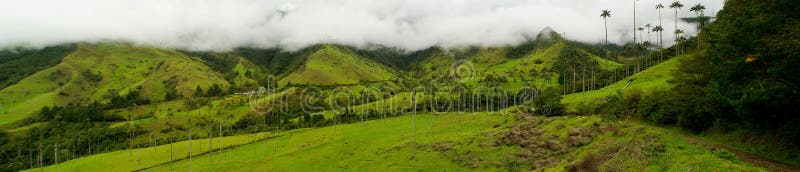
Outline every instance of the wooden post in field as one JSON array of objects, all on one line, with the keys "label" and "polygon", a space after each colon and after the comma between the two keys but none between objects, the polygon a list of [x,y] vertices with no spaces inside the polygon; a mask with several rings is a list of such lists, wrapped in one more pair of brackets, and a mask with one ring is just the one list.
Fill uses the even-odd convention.
[{"label": "wooden post in field", "polygon": [[413,128],[414,142],[414,146],[412,157],[414,161],[413,166],[412,168],[416,166],[416,155],[417,143],[416,124],[417,106],[416,94],[416,90],[415,89],[412,95],[412,103],[414,107],[413,110],[412,122]]},{"label": "wooden post in field", "polygon": [[[193,129],[192,118],[193,118],[190,114],[189,117],[189,151],[189,171],[192,171],[192,127]],[[198,110],[199,112],[199,109]]]}]

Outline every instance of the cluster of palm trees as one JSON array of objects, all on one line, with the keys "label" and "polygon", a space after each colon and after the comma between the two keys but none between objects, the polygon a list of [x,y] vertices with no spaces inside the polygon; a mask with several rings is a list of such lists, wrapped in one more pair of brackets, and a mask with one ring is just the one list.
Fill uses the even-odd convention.
[{"label": "cluster of palm trees", "polygon": [[[664,29],[663,27],[661,11],[665,6],[660,3],[654,7],[658,11],[659,21],[658,25],[644,24],[646,25],[640,26],[636,25],[636,0],[634,0],[634,54],[637,54],[637,50],[639,45],[646,47],[652,46],[649,33],[654,32],[658,33],[659,48],[660,52],[658,61],[663,61],[663,51],[664,47],[663,42],[663,33]],[[674,1],[668,7],[675,9],[675,27],[674,31],[676,44],[686,39],[683,36],[684,30],[678,28],[678,13],[684,5],[679,1]],[[696,4],[689,10],[697,16],[698,22],[698,31],[701,27],[703,22],[702,17],[705,7],[701,4]],[[601,11],[600,17],[602,17],[604,21],[605,33],[605,44],[608,45],[608,30],[607,26],[608,20],[611,16],[611,11],[607,9]],[[642,32],[646,30],[649,36],[646,42],[642,38],[641,41],[637,40],[637,35],[636,31],[639,31],[639,37],[641,37]],[[637,65],[634,69],[638,71],[641,70],[637,60]],[[698,42],[698,49],[700,45],[700,35],[697,36]],[[680,54],[682,52],[676,47],[676,54]],[[648,58],[645,65],[652,65]]]}]

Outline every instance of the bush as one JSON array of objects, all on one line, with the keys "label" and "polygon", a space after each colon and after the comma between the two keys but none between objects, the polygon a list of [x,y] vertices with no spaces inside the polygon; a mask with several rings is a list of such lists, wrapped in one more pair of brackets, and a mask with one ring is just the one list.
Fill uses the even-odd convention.
[{"label": "bush", "polygon": [[636,113],[653,122],[661,124],[673,124],[677,121],[676,116],[677,115],[674,109],[679,107],[675,107],[674,103],[670,99],[670,95],[668,91],[662,90],[655,90],[648,96],[644,96],[639,103],[637,108]]},{"label": "bush", "polygon": [[99,73],[96,74],[88,70],[84,70],[86,71],[81,72],[82,77],[83,75],[84,80],[91,82],[99,82],[103,79],[101,74]]},{"label": "bush", "polygon": [[129,107],[133,105],[142,105],[149,104],[150,100],[141,96],[141,93],[139,89],[132,89],[127,93],[123,96],[121,96],[115,91],[109,91],[106,96],[111,98],[109,103],[105,105],[105,109],[111,109],[124,108]]},{"label": "bush", "polygon": [[544,90],[534,102],[534,105],[538,108],[537,112],[539,115],[552,116],[558,116],[564,114],[564,107],[561,103],[562,97],[560,88],[549,87]]},{"label": "bush", "polygon": [[720,158],[726,159],[729,160],[734,160],[736,159],[736,155],[733,153],[725,149],[721,148],[717,148],[717,149],[712,150],[712,153],[716,156]]}]

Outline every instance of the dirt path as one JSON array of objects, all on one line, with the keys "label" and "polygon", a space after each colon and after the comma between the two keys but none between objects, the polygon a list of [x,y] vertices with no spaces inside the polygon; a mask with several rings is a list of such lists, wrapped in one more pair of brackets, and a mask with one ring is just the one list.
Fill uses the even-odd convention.
[{"label": "dirt path", "polygon": [[676,133],[692,144],[698,145],[698,144],[708,149],[718,149],[722,148],[735,154],[738,160],[750,164],[760,167],[765,168],[769,171],[778,172],[800,172],[800,167],[793,165],[773,160],[754,154],[742,151],[736,149],[732,149],[724,146],[717,145],[710,143],[698,138],[679,133]]}]

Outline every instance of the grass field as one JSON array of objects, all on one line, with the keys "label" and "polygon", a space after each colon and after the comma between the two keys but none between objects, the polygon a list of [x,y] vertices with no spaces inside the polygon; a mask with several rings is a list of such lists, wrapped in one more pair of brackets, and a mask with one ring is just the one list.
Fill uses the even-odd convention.
[{"label": "grass field", "polygon": [[[430,145],[445,142],[466,142],[471,140],[477,142],[491,141],[480,137],[486,134],[500,129],[491,128],[496,124],[501,124],[508,121],[510,116],[503,117],[483,114],[465,114],[461,115],[452,113],[434,116],[432,125],[430,115],[416,115],[416,142],[418,146],[414,146],[414,116],[410,115],[382,120],[369,121],[362,123],[341,125],[305,131],[271,140],[265,143],[252,144],[223,152],[229,154],[231,158],[214,164],[206,163],[192,163],[194,169],[205,171],[235,170],[246,171],[319,171],[372,170],[407,171],[416,169],[443,170],[469,170],[458,163],[451,161],[449,155],[442,155],[437,151],[426,148]],[[466,148],[460,151],[474,150],[488,161],[501,161],[505,155],[515,152],[516,148],[504,146],[485,149],[480,149],[476,146],[471,148]],[[182,160],[170,165],[158,166],[150,171],[167,171],[171,168],[180,171],[189,169],[189,160]],[[198,162],[209,161],[209,155],[196,158]],[[269,148],[258,152],[252,151],[260,147]],[[486,165],[485,169],[495,169]]]},{"label": "grass field", "polygon": [[[172,160],[188,159],[189,155],[189,141],[176,142],[176,143],[137,149],[131,149],[99,154],[75,159],[56,165],[48,166],[43,169],[35,168],[26,171],[124,171],[133,171],[162,164],[168,163]],[[191,152],[195,156],[208,153],[211,146],[213,146],[214,153],[209,155],[219,156],[217,151],[240,145],[251,143],[255,141],[264,140],[264,138],[273,137],[276,135],[269,133],[259,133],[253,134],[233,136],[221,138],[192,140]],[[213,145],[209,145],[210,140]],[[169,150],[172,149],[172,154]]]},{"label": "grass field", "polygon": [[[493,113],[448,113],[439,115],[420,114],[403,116],[380,120],[310,129],[301,129],[281,133],[279,137],[253,143],[250,141],[272,135],[262,133],[251,135],[225,137],[223,151],[216,150],[213,154],[204,154],[209,148],[207,139],[195,140],[193,150],[195,155],[189,163],[188,154],[188,142],[173,143],[175,161],[169,162],[169,145],[141,149],[141,165],[138,160],[138,150],[126,150],[84,157],[53,166],[46,167],[46,171],[54,171],[59,167],[64,171],[128,171],[133,170],[156,171],[185,171],[191,169],[195,171],[359,171],[383,170],[390,171],[509,171],[529,169],[533,167],[523,157],[527,148],[506,144],[496,144],[509,130],[529,122],[539,123],[531,130],[539,130],[543,134],[532,139],[540,141],[544,144],[568,143],[576,128],[596,133],[591,142],[583,146],[567,146],[565,151],[553,152],[545,146],[543,151],[548,152],[549,165],[541,167],[544,171],[561,171],[578,166],[592,157],[602,156],[607,157],[599,161],[597,168],[603,170],[620,171],[696,171],[720,170],[729,171],[764,171],[688,141],[679,135],[668,130],[632,122],[608,122],[597,116],[549,117],[531,116],[519,119],[516,115],[501,115]],[[220,149],[219,145],[215,139],[215,149]]]}]

